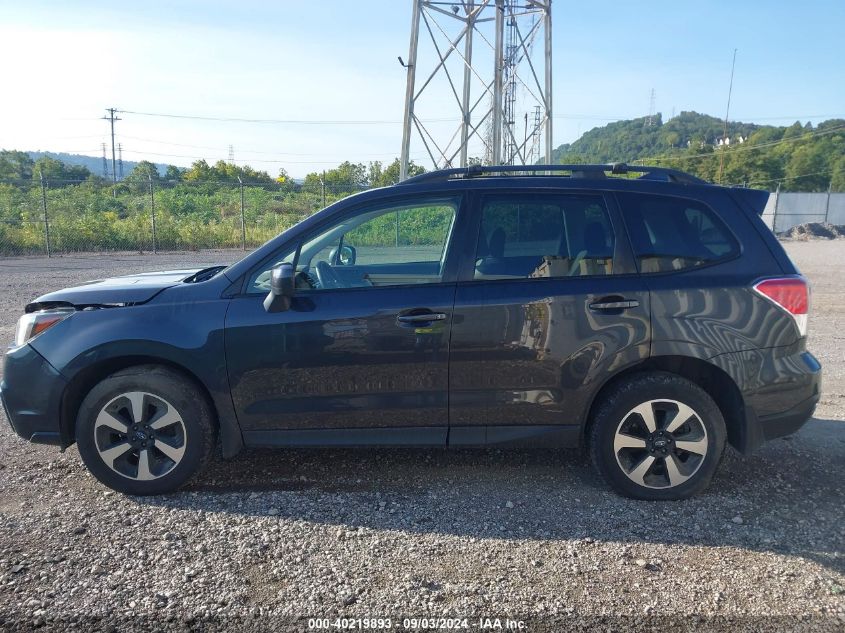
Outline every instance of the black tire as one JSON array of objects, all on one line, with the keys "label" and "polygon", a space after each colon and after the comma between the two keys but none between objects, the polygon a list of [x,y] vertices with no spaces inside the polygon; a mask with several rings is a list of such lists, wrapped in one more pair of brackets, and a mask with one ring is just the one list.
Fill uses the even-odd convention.
[{"label": "black tire", "polygon": [[[174,491],[199,471],[212,456],[216,440],[215,417],[204,395],[192,381],[176,371],[157,365],[143,365],[128,368],[110,375],[95,386],[84,399],[78,411],[75,432],[79,453],[90,472],[102,483],[116,491],[132,495],[154,495]],[[149,446],[149,457],[144,457],[147,468],[153,462],[161,473],[151,474],[156,478],[142,480],[134,477],[140,477],[140,444],[137,450],[131,449],[119,458],[122,466],[129,474],[122,474],[107,464],[101,453],[103,446],[103,431],[112,438],[115,446],[140,441],[131,431],[125,436],[120,432],[97,426],[98,417],[107,405],[115,414],[111,418],[132,422],[131,406],[121,406],[123,394],[144,393],[139,409],[156,413],[155,402],[161,402],[174,408],[174,416],[180,420],[171,426],[177,429],[172,432],[175,439],[166,439],[167,443],[178,444],[181,451],[177,462],[152,446],[161,446],[156,440],[165,440],[167,429],[152,432],[150,437],[145,437],[144,447]],[[133,458],[135,462],[136,474],[131,473]]]},{"label": "black tire", "polygon": [[[635,375],[615,385],[603,396],[595,411],[587,437],[590,455],[594,466],[613,489],[624,496],[644,500],[676,500],[689,498],[704,490],[711,482],[723,454],[726,438],[726,429],[721,411],[711,397],[699,386],[683,377],[665,372],[649,372]],[[695,414],[677,433],[688,433],[677,437],[665,431],[681,410],[677,403],[688,405]],[[644,438],[645,447],[627,447],[617,451],[614,442],[619,436],[627,439],[630,435]],[[632,411],[642,405],[653,413],[655,431],[649,434],[644,416]],[[687,471],[676,477],[677,485],[672,485],[667,460],[671,458],[676,475],[679,463]],[[692,446],[693,442],[683,440],[694,435],[697,453],[676,448],[674,443],[677,438],[685,446]],[[639,466],[645,466],[649,457],[651,466],[639,478],[645,485],[636,482],[627,472],[635,478]],[[703,437],[707,449],[698,448]],[[622,460],[630,464],[626,472]],[[617,436],[617,430],[626,435]]]}]

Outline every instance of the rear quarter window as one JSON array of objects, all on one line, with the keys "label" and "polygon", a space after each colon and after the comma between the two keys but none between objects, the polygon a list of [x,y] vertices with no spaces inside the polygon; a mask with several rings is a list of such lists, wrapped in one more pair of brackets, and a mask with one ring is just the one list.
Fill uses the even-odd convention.
[{"label": "rear quarter window", "polygon": [[626,193],[618,195],[640,273],[653,273],[677,271],[697,267],[732,258],[739,253],[739,245],[730,230],[712,209],[697,201],[673,197]]}]

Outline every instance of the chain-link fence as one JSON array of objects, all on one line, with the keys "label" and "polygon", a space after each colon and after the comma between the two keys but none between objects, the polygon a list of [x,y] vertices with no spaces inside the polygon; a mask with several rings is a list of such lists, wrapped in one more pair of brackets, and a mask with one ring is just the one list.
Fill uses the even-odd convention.
[{"label": "chain-link fence", "polygon": [[52,255],[64,253],[110,251],[159,251],[234,248],[249,249],[257,246],[323,207],[356,191],[356,187],[286,183],[150,181],[113,184],[99,180],[39,180],[37,175],[31,180],[0,180],[0,256],[29,255]]},{"label": "chain-link fence", "polygon": [[[40,180],[37,175],[31,180],[0,180],[0,256],[35,255],[107,251],[165,251],[233,248],[250,250],[327,205],[359,190],[357,186],[263,182],[192,182],[152,179],[147,181],[110,183],[101,179],[75,180]],[[845,224],[845,193],[775,193],[771,197],[762,218],[778,234],[798,224],[813,222]]]}]

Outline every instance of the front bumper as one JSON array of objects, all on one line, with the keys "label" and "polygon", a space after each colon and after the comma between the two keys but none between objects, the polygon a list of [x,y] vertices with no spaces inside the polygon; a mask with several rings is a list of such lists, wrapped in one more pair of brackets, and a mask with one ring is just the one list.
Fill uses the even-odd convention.
[{"label": "front bumper", "polygon": [[3,376],[0,382],[0,401],[12,428],[17,434],[31,442],[58,445],[63,445],[60,422],[61,402],[67,382],[58,371],[28,344],[8,351],[5,356]]}]

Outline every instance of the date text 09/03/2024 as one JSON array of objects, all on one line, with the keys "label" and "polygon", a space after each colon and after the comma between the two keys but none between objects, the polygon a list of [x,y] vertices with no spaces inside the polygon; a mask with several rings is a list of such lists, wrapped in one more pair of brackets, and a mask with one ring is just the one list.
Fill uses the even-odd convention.
[{"label": "date text 09/03/2024", "polygon": [[494,617],[462,618],[437,618],[433,617],[413,618],[404,618],[400,621],[395,621],[390,618],[374,617],[363,617],[359,618],[308,618],[308,630],[387,630],[397,628],[404,630],[485,630],[522,631],[526,630],[526,624],[523,620]]}]

